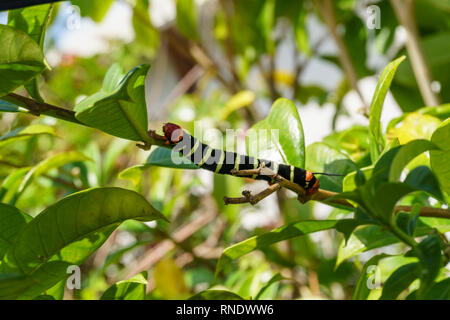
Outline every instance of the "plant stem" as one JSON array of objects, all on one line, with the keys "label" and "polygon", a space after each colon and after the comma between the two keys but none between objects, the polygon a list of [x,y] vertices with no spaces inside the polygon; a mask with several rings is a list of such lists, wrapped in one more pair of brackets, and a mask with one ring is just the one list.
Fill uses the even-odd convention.
[{"label": "plant stem", "polygon": [[440,104],[438,95],[432,91],[431,86],[432,79],[430,70],[424,55],[420,42],[420,38],[415,20],[414,7],[414,0],[391,0],[392,7],[399,22],[405,29],[407,34],[406,45],[411,61],[411,65],[422,96],[424,101],[427,106],[435,106]]},{"label": "plant stem", "polygon": [[10,93],[2,98],[4,100],[10,102],[26,109],[32,114],[36,116],[40,116],[41,114],[49,116],[71,122],[82,125],[88,126],[76,119],[74,111],[55,106],[44,102],[42,102],[29,98],[14,93]]}]

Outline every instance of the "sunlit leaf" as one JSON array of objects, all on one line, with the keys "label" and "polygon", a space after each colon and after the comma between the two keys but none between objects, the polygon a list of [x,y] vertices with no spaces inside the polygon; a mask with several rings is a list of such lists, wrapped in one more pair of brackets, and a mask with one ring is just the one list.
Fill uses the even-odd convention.
[{"label": "sunlit leaf", "polygon": [[147,272],[143,272],[127,280],[120,281],[110,287],[105,291],[101,297],[101,300],[144,300],[146,294],[147,278]]},{"label": "sunlit leaf", "polygon": [[32,137],[37,135],[46,134],[56,136],[56,134],[53,128],[49,126],[40,124],[33,124],[26,127],[17,128],[6,134],[0,137],[0,147],[1,147],[7,144],[12,143]]},{"label": "sunlit leaf", "polygon": [[80,102],[76,108],[76,118],[80,121],[90,126],[101,130],[112,135],[129,140],[149,142],[147,130],[148,122],[144,88],[146,75],[150,65],[139,65],[132,70],[121,80],[119,85],[111,92],[98,93],[95,98],[92,96]]},{"label": "sunlit leaf", "polygon": [[289,99],[281,98],[275,101],[267,118],[259,122],[252,127],[247,137],[247,149],[249,155],[293,165],[300,168],[305,168],[305,148],[303,128],[296,106]]},{"label": "sunlit leaf", "polygon": [[371,157],[372,161],[376,160],[380,154],[385,144],[381,129],[381,123],[380,121],[382,109],[386,95],[388,91],[396,70],[399,65],[406,57],[403,56],[389,63],[384,69],[378,81],[372,101],[370,107],[369,120],[370,124],[369,125],[371,136]]},{"label": "sunlit leaf", "polygon": [[[50,20],[54,4],[43,4],[43,5],[21,8],[8,11],[8,25],[9,25],[23,31],[39,44],[40,48],[43,49],[45,33]],[[42,101],[43,100],[39,92],[39,84],[37,76],[24,85],[30,95],[35,99]]]},{"label": "sunlit leaf", "polygon": [[411,283],[417,278],[419,277],[420,271],[420,263],[411,263],[402,266],[395,271],[388,279],[384,284],[382,294],[380,298],[382,300],[392,300],[396,299],[399,294],[404,290],[408,288]]},{"label": "sunlit leaf", "polygon": [[430,157],[431,167],[434,173],[435,172],[443,190],[450,196],[450,143],[449,145],[450,137],[450,119],[446,119],[433,134],[431,140],[434,144],[440,148],[440,150],[432,150],[430,153]]},{"label": "sunlit leaf", "polygon": [[373,257],[367,261],[362,269],[354,290],[352,298],[354,300],[366,300],[368,297],[372,289],[376,289],[374,287],[370,288],[369,285],[375,285],[374,281],[371,280],[377,276],[371,272],[373,272],[372,267],[374,267],[376,273],[378,262],[382,259],[390,256],[385,254],[381,254]]},{"label": "sunlit leaf", "polygon": [[23,85],[46,69],[46,64],[43,52],[37,43],[28,35],[22,31],[16,29],[6,25],[0,25],[0,47],[9,49],[0,51],[0,96],[3,96],[20,86]]},{"label": "sunlit leaf", "polygon": [[[84,191],[68,196],[45,210],[21,229],[14,242],[7,252],[1,266],[4,273],[20,273],[31,277],[51,263],[56,259],[65,264],[80,264],[102,244],[115,227],[127,219],[135,219],[145,221],[165,218],[157,211],[140,195],[132,191],[116,188],[97,188]],[[52,280],[48,287],[43,286],[40,278],[34,280],[42,291],[56,284],[66,272],[61,273],[59,268],[54,276],[45,272]],[[42,281],[46,284],[45,277]]]}]

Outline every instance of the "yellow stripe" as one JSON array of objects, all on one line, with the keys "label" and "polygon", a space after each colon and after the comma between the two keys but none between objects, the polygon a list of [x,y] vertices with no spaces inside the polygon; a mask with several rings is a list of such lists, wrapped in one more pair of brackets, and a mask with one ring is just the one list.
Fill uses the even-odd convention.
[{"label": "yellow stripe", "polygon": [[272,162],[273,164],[274,170],[273,168],[274,173],[278,174],[278,172],[279,166],[277,162]]},{"label": "yellow stripe", "polygon": [[294,166],[291,165],[290,168],[290,181],[293,182],[294,180]]},{"label": "yellow stripe", "polygon": [[236,157],[234,169],[238,171],[239,170],[240,160],[240,156],[238,153]]},{"label": "yellow stripe", "polygon": [[200,143],[200,142],[197,138],[197,140],[193,147],[190,151],[189,154],[184,157],[189,157],[195,152],[198,147]]},{"label": "yellow stripe", "polygon": [[209,147],[207,147],[207,150],[204,157],[202,159],[198,165],[198,166],[202,166],[207,160],[210,156],[212,152],[213,149]]},{"label": "yellow stripe", "polygon": [[225,159],[225,151],[223,150],[222,149],[220,159],[215,170],[215,173],[218,173],[220,170],[222,166]]}]

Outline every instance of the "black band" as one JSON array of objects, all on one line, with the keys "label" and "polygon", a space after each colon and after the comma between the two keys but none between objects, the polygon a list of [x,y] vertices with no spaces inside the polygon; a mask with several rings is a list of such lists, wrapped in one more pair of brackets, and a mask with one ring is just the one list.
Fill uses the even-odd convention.
[{"label": "black band", "polygon": [[[306,181],[306,170],[285,164],[280,164],[264,159],[257,159],[253,157],[245,155],[240,155],[234,152],[230,152],[212,148],[189,134],[184,130],[182,140],[175,145],[173,150],[180,153],[183,156],[189,159],[195,164],[201,168],[221,174],[231,174],[232,169],[241,170],[257,169],[263,164],[282,177],[299,185],[306,190],[315,184],[316,180],[314,175],[310,181]],[[261,174],[251,177],[255,179],[269,181],[271,180],[270,176]]]}]

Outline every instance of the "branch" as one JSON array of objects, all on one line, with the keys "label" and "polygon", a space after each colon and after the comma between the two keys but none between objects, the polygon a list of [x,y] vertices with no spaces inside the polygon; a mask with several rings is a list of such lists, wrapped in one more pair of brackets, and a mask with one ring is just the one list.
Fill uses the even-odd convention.
[{"label": "branch", "polygon": [[414,9],[414,0],[391,0],[392,7],[399,22],[405,29],[407,34],[406,45],[411,61],[411,65],[422,96],[426,105],[429,106],[435,106],[440,104],[439,97],[436,93],[431,90],[431,73],[420,44],[420,38],[415,20]]},{"label": "branch", "polygon": [[9,94],[1,98],[4,100],[10,102],[26,109],[32,114],[36,116],[45,115],[60,119],[82,125],[88,126],[75,118],[75,113],[74,111],[55,106],[44,102],[42,102],[13,93],[9,93]]},{"label": "branch", "polygon": [[[294,192],[298,195],[298,200],[302,203],[312,200],[321,202],[326,204],[330,204],[353,209],[354,207],[351,203],[344,199],[336,198],[338,193],[320,189],[311,196],[307,196],[305,191],[301,186],[286,179],[273,172],[273,171],[266,167],[261,167],[257,169],[245,170],[233,170],[232,175],[240,177],[248,177],[257,174],[269,175],[273,182],[270,186],[261,192],[253,196],[250,191],[245,190],[242,192],[243,196],[235,198],[224,197],[224,201],[225,205],[232,204],[238,204],[249,203],[253,205],[265,198],[276,191],[284,187]],[[446,209],[427,207],[422,207],[420,211],[420,216],[427,217],[432,217],[450,219],[450,210]],[[395,213],[402,211],[409,212],[412,210],[413,206],[396,206],[394,210]]]}]

